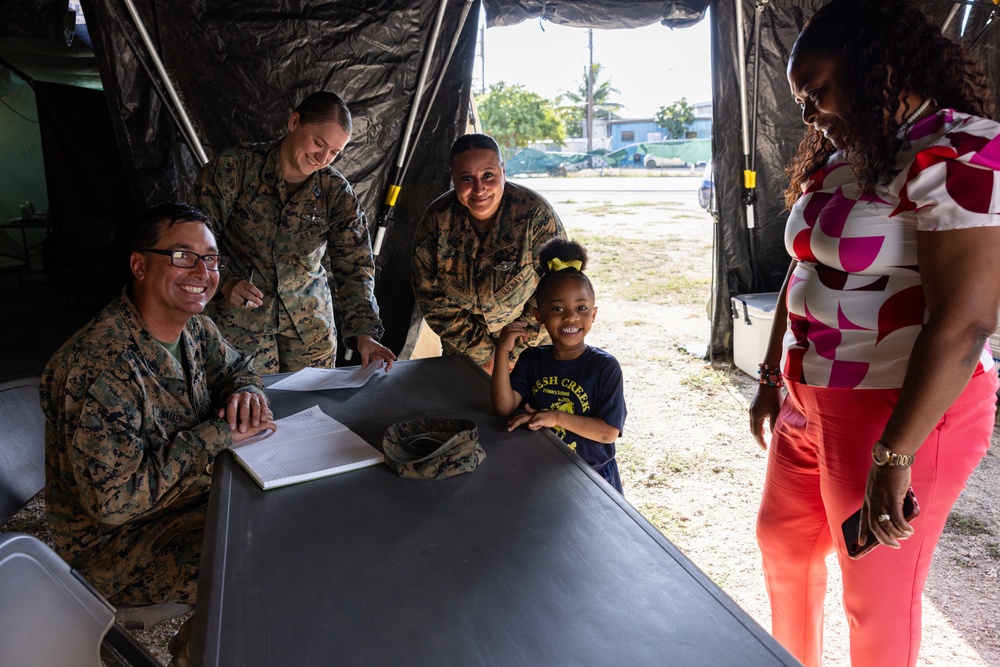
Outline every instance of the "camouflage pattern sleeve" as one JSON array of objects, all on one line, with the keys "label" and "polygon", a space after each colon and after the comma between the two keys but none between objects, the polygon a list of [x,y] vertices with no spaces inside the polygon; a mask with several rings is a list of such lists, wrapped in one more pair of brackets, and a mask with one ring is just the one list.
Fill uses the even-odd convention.
[{"label": "camouflage pattern sleeve", "polygon": [[[217,416],[217,407],[234,391],[262,392],[262,382],[253,372],[250,360],[240,357],[221,337],[214,323],[205,316],[193,316],[181,336],[181,362],[154,339],[125,291],[55,353],[41,376],[40,401],[46,416],[46,516],[57,552],[106,596],[128,604],[145,604],[172,599],[194,599],[193,580],[181,562],[197,563],[204,526],[204,509],[211,486],[211,465],[217,455],[233,442],[228,424]],[[187,587],[181,594],[174,590],[179,584]]]},{"label": "camouflage pattern sleeve", "polygon": [[209,318],[195,315],[182,333],[183,367],[149,332],[131,301],[124,295],[56,355],[45,369],[42,397],[47,419],[46,440],[51,466],[63,476],[59,496],[66,492],[76,496],[85,513],[101,524],[120,525],[167,508],[173,503],[206,494],[210,487],[209,463],[233,441],[227,422],[216,417],[213,397],[219,397],[218,406],[234,390],[262,391],[262,382],[253,372],[249,361],[239,356],[222,338]]},{"label": "camouflage pattern sleeve", "polygon": [[485,324],[479,320],[474,312],[447,290],[439,275],[438,261],[440,254],[439,243],[444,236],[437,221],[433,203],[420,222],[416,232],[412,263],[412,285],[418,305],[428,325],[441,339],[444,353],[452,355],[467,355],[480,366],[493,357],[493,341]]},{"label": "camouflage pattern sleeve", "polygon": [[239,164],[239,153],[230,150],[224,152],[203,166],[188,196],[188,203],[207,213],[212,221],[216,235],[221,235],[228,221],[230,212],[239,195],[241,184],[240,174],[242,170]]},{"label": "camouflage pattern sleeve", "polygon": [[241,354],[223,338],[213,320],[208,317],[200,317],[196,319],[204,331],[204,342],[201,347],[201,355],[212,406],[216,408],[223,407],[232,394],[245,391],[264,395],[263,382],[254,370],[252,359]]},{"label": "camouflage pattern sleeve", "polygon": [[[536,193],[532,193],[540,200],[540,205],[536,205],[533,209],[533,218],[530,224],[531,232],[532,266],[540,267],[539,252],[544,243],[553,238],[567,238],[567,234],[561,220],[549,203]],[[548,334],[534,316],[534,311],[537,305],[534,294],[526,302],[519,318],[526,323],[527,342],[516,341],[509,360],[514,361],[526,347],[548,343]]]},{"label": "camouflage pattern sleeve", "polygon": [[329,229],[327,237],[327,256],[329,267],[331,292],[336,295],[342,318],[342,336],[344,340],[355,338],[360,335],[370,335],[378,341],[384,333],[374,292],[374,281],[375,269],[368,221],[359,200],[346,180],[342,178],[339,192],[329,198],[328,211]]},{"label": "camouflage pattern sleeve", "polygon": [[67,450],[79,491],[81,503],[90,516],[105,524],[120,525],[167,507],[180,496],[208,492],[211,478],[207,473],[208,466],[219,452],[232,444],[228,424],[219,418],[199,423],[164,438],[159,447],[149,448],[145,438],[142,409],[135,409],[149,399],[145,390],[131,383],[124,383],[111,372],[101,372],[92,382],[74,387],[82,395],[79,404],[68,407],[65,431]]}]

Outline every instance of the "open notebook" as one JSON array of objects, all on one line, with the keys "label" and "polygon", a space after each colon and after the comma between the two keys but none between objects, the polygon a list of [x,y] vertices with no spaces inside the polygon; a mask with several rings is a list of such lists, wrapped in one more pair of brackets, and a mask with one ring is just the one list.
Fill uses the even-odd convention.
[{"label": "open notebook", "polygon": [[239,462],[263,489],[268,489],[333,475],[383,462],[383,455],[359,436],[344,425],[325,414],[317,405],[309,409],[276,421],[278,431],[271,431],[231,446],[232,451]]}]

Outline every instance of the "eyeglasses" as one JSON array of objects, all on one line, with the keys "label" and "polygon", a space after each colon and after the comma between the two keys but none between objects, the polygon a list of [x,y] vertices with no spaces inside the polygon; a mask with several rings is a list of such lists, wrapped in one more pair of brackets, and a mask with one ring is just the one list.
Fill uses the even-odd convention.
[{"label": "eyeglasses", "polygon": [[220,271],[226,267],[230,258],[224,255],[212,254],[201,255],[190,251],[176,250],[148,249],[143,249],[139,252],[146,252],[165,256],[169,257],[172,265],[181,268],[194,268],[199,260],[203,261],[207,270],[214,271]]}]

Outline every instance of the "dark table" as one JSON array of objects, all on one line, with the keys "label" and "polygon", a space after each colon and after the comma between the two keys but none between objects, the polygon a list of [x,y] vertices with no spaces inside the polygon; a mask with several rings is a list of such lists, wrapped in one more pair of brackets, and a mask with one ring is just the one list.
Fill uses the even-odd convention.
[{"label": "dark table", "polygon": [[550,433],[507,432],[505,421],[491,413],[487,376],[466,358],[447,357],[396,363],[389,375],[379,374],[361,389],[308,392],[268,391],[276,417],[317,405],[379,448],[387,425],[421,416],[451,416],[475,419],[487,457],[475,472],[437,481],[401,478],[384,465],[264,492],[227,453],[217,459],[213,480],[192,647],[193,664],[233,666],[392,665],[669,665],[725,667],[799,664],[789,654],[636,511]]}]

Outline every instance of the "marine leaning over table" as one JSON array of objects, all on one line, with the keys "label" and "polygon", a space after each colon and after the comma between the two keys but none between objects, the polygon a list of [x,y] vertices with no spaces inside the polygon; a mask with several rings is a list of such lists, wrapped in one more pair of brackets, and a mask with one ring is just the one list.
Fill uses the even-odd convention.
[{"label": "marine leaning over table", "polygon": [[540,278],[536,270],[540,246],[553,237],[567,237],[561,220],[544,197],[527,188],[507,182],[500,147],[492,137],[482,134],[466,134],[452,144],[450,170],[454,188],[431,203],[416,229],[411,281],[418,304],[429,327],[440,337],[445,355],[467,355],[488,372],[492,372],[495,341],[504,327],[517,320],[525,322],[525,340],[517,342],[505,361],[510,367],[524,348],[548,342],[548,336],[534,317],[534,291]]},{"label": "marine leaning over table", "polygon": [[367,219],[349,182],[330,166],[351,139],[352,119],[346,103],[335,92],[321,91],[307,96],[287,119],[287,133],[279,142],[239,145],[224,152],[204,166],[188,198],[213,218],[222,252],[230,255],[232,270],[220,286],[219,297],[209,304],[207,312],[216,322],[228,341],[243,353],[253,356],[256,370],[262,373],[291,372],[307,367],[331,368],[335,365],[337,337],[333,307],[334,294],[340,306],[344,341],[359,350],[362,366],[379,359],[389,368],[396,355],[378,342],[384,332],[374,294],[374,264]]},{"label": "marine leaning over table", "polygon": [[225,342],[212,320],[200,314],[216,290],[227,259],[220,255],[206,214],[183,203],[164,203],[148,209],[134,225],[129,263],[134,278],[121,294],[57,351],[42,373],[40,395],[46,418],[46,513],[57,552],[114,605],[139,605],[166,602],[194,603],[195,599],[213,460],[224,448],[274,426],[261,379],[253,372],[251,362]]}]

